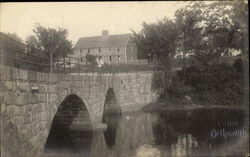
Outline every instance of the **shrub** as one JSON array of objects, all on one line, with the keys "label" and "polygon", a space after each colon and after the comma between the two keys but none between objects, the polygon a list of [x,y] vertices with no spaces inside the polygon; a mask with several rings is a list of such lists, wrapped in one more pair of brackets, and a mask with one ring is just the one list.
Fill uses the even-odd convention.
[{"label": "shrub", "polygon": [[241,104],[244,97],[244,79],[243,72],[235,69],[234,66],[227,64],[215,64],[204,67],[198,66],[189,67],[184,70],[178,71],[177,78],[181,80],[187,86],[192,87],[191,94],[198,103],[209,104],[229,105],[236,104]]}]

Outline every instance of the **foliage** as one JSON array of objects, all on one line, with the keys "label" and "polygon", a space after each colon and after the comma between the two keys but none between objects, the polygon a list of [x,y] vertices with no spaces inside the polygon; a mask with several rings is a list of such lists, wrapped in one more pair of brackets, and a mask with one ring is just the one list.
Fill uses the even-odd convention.
[{"label": "foliage", "polygon": [[244,97],[244,81],[243,72],[236,69],[232,66],[227,64],[214,64],[205,68],[197,67],[199,66],[189,67],[186,69],[179,72],[178,77],[181,78],[185,85],[190,87],[194,90],[188,94],[192,95],[199,103],[221,104],[219,105],[226,104],[241,104]]},{"label": "foliage", "polygon": [[[138,48],[146,54],[150,53],[158,62],[158,71],[154,73],[152,88],[163,97],[170,96],[180,98],[187,94],[191,95],[199,102],[218,104],[240,104],[243,98],[245,90],[244,85],[244,74],[248,69],[248,43],[248,11],[247,2],[243,1],[219,1],[214,3],[196,2],[192,2],[187,6],[176,11],[175,18],[171,20],[164,18],[156,23],[150,24],[144,23],[141,31],[134,34]],[[189,67],[183,69],[175,75],[171,70],[172,69],[173,57],[177,51],[178,44],[181,40],[181,49],[184,54],[193,53],[192,61]],[[242,53],[238,59],[229,57],[232,50],[237,50]],[[187,62],[183,58],[183,63]]]},{"label": "foliage", "polygon": [[[19,67],[23,64],[18,61],[21,60],[22,60],[25,58],[23,54],[19,52],[25,52],[26,48],[26,45],[22,43],[22,39],[21,38],[16,35],[18,34],[12,33],[2,33],[1,36],[1,45],[2,51],[0,52],[4,54],[4,56],[5,56],[3,61],[5,65]],[[16,58],[19,59],[19,60],[16,60]]]},{"label": "foliage", "polygon": [[138,50],[143,51],[145,55],[147,55],[151,56],[157,60],[159,62],[167,67],[170,67],[171,62],[170,58],[171,59],[175,53],[176,46],[175,42],[177,37],[177,30],[172,20],[170,20],[166,18],[162,19],[164,20],[159,21],[155,24],[151,24],[143,23],[143,27],[141,31],[137,33],[135,31],[134,34],[134,38],[136,42]]},{"label": "foliage", "polygon": [[2,42],[6,44],[7,45],[8,45],[12,48],[17,49],[23,51],[25,51],[26,46],[22,43],[23,40],[19,37],[18,37],[16,33],[3,33],[6,37],[1,38],[1,40],[3,40]]},{"label": "foliage", "polygon": [[37,48],[41,49],[45,51],[46,51],[46,56],[48,57],[50,56],[50,52],[52,52],[53,56],[54,57],[52,58],[68,56],[66,55],[69,54],[73,52],[72,49],[72,42],[67,39],[68,32],[67,30],[62,28],[58,28],[58,30],[53,28],[46,28],[38,24],[33,30],[34,35],[31,35],[26,38],[26,43],[31,46]]},{"label": "foliage", "polygon": [[175,12],[175,17],[174,21],[176,26],[178,30],[178,40],[183,42],[183,52],[186,53],[191,53],[198,48],[200,48],[200,46],[202,39],[202,31],[203,29],[201,25],[202,25],[203,16],[202,15],[203,9],[205,5],[204,2],[194,2],[190,3],[193,4],[180,9]]},{"label": "foliage", "polygon": [[16,33],[3,33],[3,34],[12,39],[18,42],[22,42],[22,39],[19,37],[18,37]]}]

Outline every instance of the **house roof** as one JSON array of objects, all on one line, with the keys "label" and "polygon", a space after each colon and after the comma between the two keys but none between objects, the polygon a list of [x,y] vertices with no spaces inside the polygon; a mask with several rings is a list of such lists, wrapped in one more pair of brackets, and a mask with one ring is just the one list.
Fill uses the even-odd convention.
[{"label": "house roof", "polygon": [[80,38],[77,42],[74,47],[75,48],[79,49],[80,48],[82,49],[87,48],[104,47],[110,47],[108,46],[114,47],[112,46],[118,47],[125,46],[127,42],[131,35],[132,34],[120,34],[116,35],[100,36],[89,37],[86,37]]}]

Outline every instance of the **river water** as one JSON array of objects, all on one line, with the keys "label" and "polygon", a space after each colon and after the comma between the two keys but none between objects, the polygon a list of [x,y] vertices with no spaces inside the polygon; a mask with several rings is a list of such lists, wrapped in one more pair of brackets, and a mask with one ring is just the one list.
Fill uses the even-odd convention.
[{"label": "river water", "polygon": [[55,135],[51,143],[44,151],[45,156],[52,157],[137,157],[148,157],[201,156],[244,156],[248,151],[248,130],[246,126],[246,114],[243,110],[229,109],[195,109],[197,110],[183,111],[177,110],[152,113],[142,111],[122,113],[122,116],[114,115],[108,115],[104,118],[108,126],[108,129],[104,131],[72,131],[59,135]]}]

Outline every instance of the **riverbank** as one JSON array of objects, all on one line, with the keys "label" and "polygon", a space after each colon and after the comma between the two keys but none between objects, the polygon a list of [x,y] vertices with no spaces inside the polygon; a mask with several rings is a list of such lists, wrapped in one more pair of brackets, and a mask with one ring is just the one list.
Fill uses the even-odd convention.
[{"label": "riverbank", "polygon": [[144,111],[153,112],[163,111],[170,110],[187,110],[204,109],[222,108],[227,109],[245,109],[248,107],[246,106],[236,106],[218,105],[211,105],[213,104],[207,105],[200,105],[192,103],[182,102],[172,102],[166,101],[164,102],[158,102],[150,103],[144,106],[143,109]]}]

